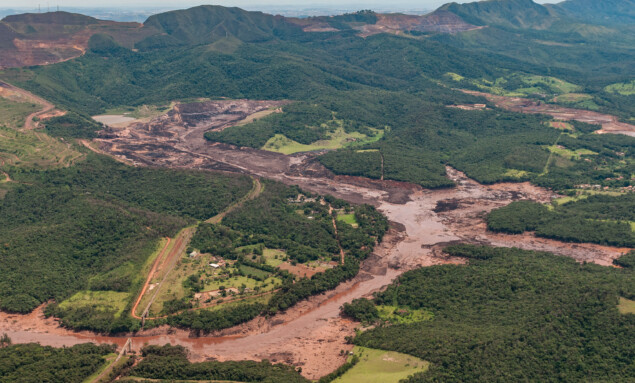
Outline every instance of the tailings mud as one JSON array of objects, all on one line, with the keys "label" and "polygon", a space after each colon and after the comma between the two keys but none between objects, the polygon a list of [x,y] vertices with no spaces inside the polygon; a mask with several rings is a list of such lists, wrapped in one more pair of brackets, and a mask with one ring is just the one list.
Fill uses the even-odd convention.
[{"label": "tailings mud", "polygon": [[[351,177],[335,176],[316,161],[314,153],[289,156],[252,149],[243,149],[207,142],[202,135],[206,130],[223,128],[233,116],[235,101],[216,101],[212,112],[198,114],[187,122],[187,116],[179,115],[179,108],[170,116],[120,129],[110,128],[98,139],[101,149],[117,157],[140,165],[179,168],[214,169],[245,173],[297,185],[311,192],[329,194],[356,203],[373,204],[391,220],[391,229],[371,257],[362,264],[362,271],[355,279],[326,294],[314,297],[281,314],[269,319],[259,318],[243,325],[204,337],[192,338],[188,332],[161,328],[139,334],[133,340],[133,347],[138,348],[145,342],[153,344],[181,344],[189,348],[194,360],[216,359],[220,360],[265,359],[301,366],[305,376],[314,379],[331,372],[344,362],[346,357],[340,355],[340,350],[350,350],[351,346],[345,344],[345,336],[353,335],[356,325],[339,317],[339,307],[344,303],[382,289],[401,273],[417,267],[464,262],[450,258],[441,251],[449,243],[475,243],[548,251],[578,260],[608,265],[626,250],[587,244],[570,244],[535,237],[531,235],[509,236],[487,232],[484,219],[487,212],[520,199],[548,202],[556,196],[551,192],[526,183],[506,183],[489,186],[479,184],[454,169],[448,168],[448,176],[458,184],[456,188],[441,190],[427,190],[411,184]],[[17,342],[33,340],[58,346],[92,341],[125,342],[125,338],[107,338],[69,332],[58,327],[54,321],[48,319],[48,325],[35,311],[33,323],[20,316],[0,315],[0,332],[6,332]],[[240,108],[253,113],[279,105],[242,100]]]}]

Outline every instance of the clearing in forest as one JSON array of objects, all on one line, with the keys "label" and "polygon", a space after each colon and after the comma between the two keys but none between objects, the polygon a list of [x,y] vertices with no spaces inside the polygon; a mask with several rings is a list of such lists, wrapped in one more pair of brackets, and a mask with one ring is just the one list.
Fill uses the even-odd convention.
[{"label": "clearing in forest", "polygon": [[416,373],[425,372],[429,367],[429,362],[420,359],[409,355],[396,352],[392,352],[362,347],[355,347],[352,353],[360,359],[355,365],[342,376],[334,381],[337,383],[396,383]]},{"label": "clearing in forest", "polygon": [[300,152],[307,152],[321,150],[334,150],[350,146],[366,144],[377,141],[383,137],[385,131],[373,129],[375,136],[370,136],[357,132],[346,133],[344,128],[340,127],[335,130],[327,134],[329,138],[326,140],[319,140],[307,145],[292,140],[281,134],[277,134],[273,137],[269,139],[262,149],[269,151],[276,152],[288,155]]},{"label": "clearing in forest", "polygon": [[623,314],[635,314],[635,301],[620,297],[618,308],[619,312]]}]

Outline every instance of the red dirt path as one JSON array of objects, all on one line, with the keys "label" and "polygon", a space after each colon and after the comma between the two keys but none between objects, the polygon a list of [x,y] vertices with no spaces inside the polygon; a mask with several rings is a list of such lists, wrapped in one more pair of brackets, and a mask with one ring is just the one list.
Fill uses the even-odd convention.
[{"label": "red dirt path", "polygon": [[162,258],[171,241],[171,238],[167,238],[167,241],[164,247],[159,254],[156,259],[148,276],[140,294],[139,295],[131,311],[132,316],[137,319],[141,319],[141,317],[136,314],[136,310],[148,287],[157,270],[158,265]]}]

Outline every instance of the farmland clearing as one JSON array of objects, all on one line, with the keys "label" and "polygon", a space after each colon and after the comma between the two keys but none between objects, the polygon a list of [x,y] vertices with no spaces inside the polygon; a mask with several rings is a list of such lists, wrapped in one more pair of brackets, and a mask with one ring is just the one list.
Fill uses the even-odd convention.
[{"label": "farmland clearing", "polygon": [[105,311],[115,311],[115,318],[119,318],[123,313],[131,295],[125,292],[105,291],[81,291],[60,303],[60,308],[72,308],[79,309],[88,306],[94,306]]},{"label": "farmland clearing", "polygon": [[397,383],[413,374],[425,372],[429,367],[429,363],[418,358],[405,354],[374,349],[356,346],[353,350],[353,355],[359,358],[359,362],[343,375],[334,381],[337,383],[356,383],[360,382],[375,383]]},{"label": "farmland clearing", "polygon": [[621,314],[635,314],[635,301],[620,297],[619,302],[618,308]]}]

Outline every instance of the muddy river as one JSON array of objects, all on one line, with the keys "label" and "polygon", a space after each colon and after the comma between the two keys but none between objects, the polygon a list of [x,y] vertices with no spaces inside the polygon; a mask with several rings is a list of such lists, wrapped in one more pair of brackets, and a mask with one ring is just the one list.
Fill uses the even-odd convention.
[{"label": "muddy river", "polygon": [[[391,220],[391,229],[371,257],[363,263],[361,272],[355,279],[330,292],[301,303],[284,313],[268,319],[259,318],[245,324],[210,336],[195,338],[185,331],[162,328],[142,332],[133,337],[133,346],[136,350],[144,344],[180,344],[189,348],[193,360],[216,359],[220,360],[265,359],[301,366],[304,376],[314,379],[333,371],[346,360],[339,351],[352,349],[344,341],[345,336],[354,334],[356,324],[339,317],[339,306],[356,298],[366,296],[384,287],[400,274],[415,267],[464,262],[450,258],[441,251],[443,246],[458,241],[545,251],[610,267],[612,260],[629,250],[588,244],[570,244],[535,237],[530,234],[516,236],[496,234],[487,231],[483,217],[487,212],[522,198],[546,203],[556,196],[551,192],[526,183],[505,183],[489,186],[481,185],[455,170],[448,167],[448,176],[457,182],[457,188],[442,190],[427,190],[411,184],[332,175],[315,160],[315,154],[301,154],[289,156],[249,149],[239,149],[224,145],[213,145],[205,141],[203,134],[206,130],[227,124],[228,118],[218,106],[219,115],[185,125],[173,123],[184,119],[175,117],[156,122],[151,129],[142,124],[133,124],[125,128],[110,130],[98,140],[103,150],[137,164],[178,168],[216,169],[250,174],[296,185],[313,192],[331,194],[354,203],[369,203],[381,210]],[[0,333],[5,332],[16,342],[36,341],[48,345],[69,345],[91,341],[124,344],[126,337],[103,337],[88,333],[75,333],[59,328],[53,319],[44,319],[40,309],[28,315],[0,314]],[[232,105],[253,113],[269,105]]]}]

